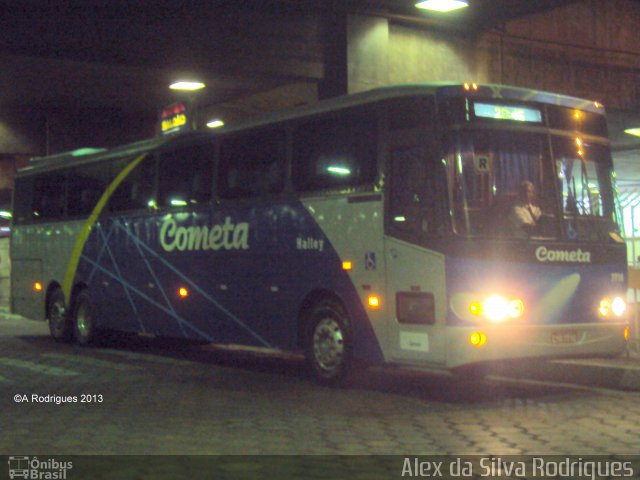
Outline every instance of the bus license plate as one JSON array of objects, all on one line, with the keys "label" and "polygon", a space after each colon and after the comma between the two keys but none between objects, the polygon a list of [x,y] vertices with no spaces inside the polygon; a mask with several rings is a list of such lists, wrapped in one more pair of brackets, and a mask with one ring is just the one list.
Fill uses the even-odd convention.
[{"label": "bus license plate", "polygon": [[574,330],[567,330],[555,332],[551,334],[551,343],[556,345],[563,344],[570,344],[577,343],[578,337],[578,332]]}]

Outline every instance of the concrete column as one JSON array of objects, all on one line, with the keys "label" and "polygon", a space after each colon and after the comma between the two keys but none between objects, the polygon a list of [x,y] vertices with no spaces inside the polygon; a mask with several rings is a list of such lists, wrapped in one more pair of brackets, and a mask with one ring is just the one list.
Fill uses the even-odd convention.
[{"label": "concrete column", "polygon": [[7,236],[3,238],[0,238],[0,307],[8,308],[10,305],[10,259],[9,250],[10,240]]},{"label": "concrete column", "polygon": [[322,18],[321,32],[323,48],[323,78],[318,87],[318,97],[320,100],[348,94],[347,67],[347,19],[346,14],[342,13],[338,10],[329,10]]},{"label": "concrete column", "polygon": [[389,84],[389,61],[388,57],[389,47],[389,24],[387,18],[351,15],[347,19],[347,36],[348,40],[347,53],[348,93],[354,93]]}]

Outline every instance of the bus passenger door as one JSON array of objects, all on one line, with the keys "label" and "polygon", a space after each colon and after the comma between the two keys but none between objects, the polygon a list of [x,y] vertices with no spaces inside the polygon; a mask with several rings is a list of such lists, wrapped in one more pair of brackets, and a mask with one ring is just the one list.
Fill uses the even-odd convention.
[{"label": "bus passenger door", "polygon": [[[445,230],[446,187],[444,170],[439,158],[433,131],[430,127],[433,117],[430,101],[412,98],[410,103],[391,106],[388,111],[386,139],[385,220],[386,300],[388,328],[388,359],[397,361],[421,364],[445,365],[445,319],[446,315],[445,256],[435,248]],[[396,114],[402,117],[400,122],[395,121]]]}]

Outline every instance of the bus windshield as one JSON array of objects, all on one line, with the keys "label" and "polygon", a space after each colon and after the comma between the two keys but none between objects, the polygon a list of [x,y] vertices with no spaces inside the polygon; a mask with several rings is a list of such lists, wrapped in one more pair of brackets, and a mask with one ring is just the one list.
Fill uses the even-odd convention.
[{"label": "bus windshield", "polygon": [[620,217],[614,192],[612,161],[607,148],[601,145],[589,143],[577,136],[575,139],[555,138],[552,144],[559,193],[562,197],[562,210],[565,230],[569,239],[594,240],[606,238],[610,232],[620,233],[619,223]]},{"label": "bus windshield", "polygon": [[[456,233],[467,236],[511,237],[522,238],[517,229],[512,228],[509,219],[513,207],[518,201],[518,191],[523,181],[532,182],[535,192],[533,203],[539,210],[538,226],[528,237],[560,238],[564,231],[569,239],[597,240],[613,231],[617,232],[611,162],[604,146],[588,144],[579,138],[556,137],[550,140],[546,134],[490,129],[480,129],[471,131],[457,131],[446,140],[445,153],[449,190],[449,203]],[[557,218],[562,212],[562,219]]]}]

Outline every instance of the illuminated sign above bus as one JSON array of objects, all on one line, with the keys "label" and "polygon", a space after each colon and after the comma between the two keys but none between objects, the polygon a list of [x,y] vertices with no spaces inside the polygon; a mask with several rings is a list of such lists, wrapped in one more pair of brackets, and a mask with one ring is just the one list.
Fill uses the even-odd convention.
[{"label": "illuminated sign above bus", "polygon": [[474,113],[476,117],[503,120],[525,122],[531,122],[542,123],[542,115],[540,110],[535,108],[497,104],[483,103],[476,102],[474,105]]},{"label": "illuminated sign above bus", "polygon": [[186,104],[180,103],[173,103],[173,104],[163,107],[160,114],[161,130],[162,135],[165,135],[175,133],[189,129],[189,124]]}]

